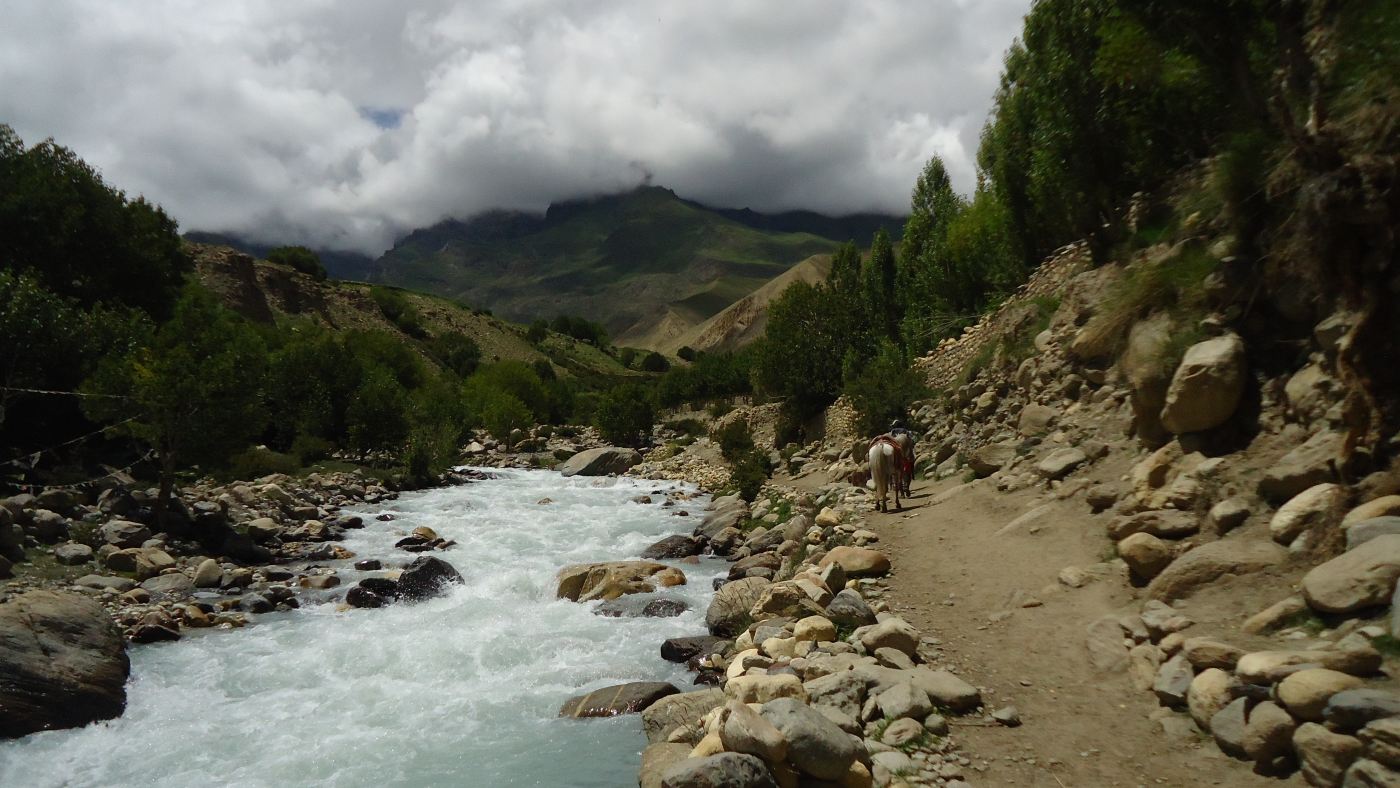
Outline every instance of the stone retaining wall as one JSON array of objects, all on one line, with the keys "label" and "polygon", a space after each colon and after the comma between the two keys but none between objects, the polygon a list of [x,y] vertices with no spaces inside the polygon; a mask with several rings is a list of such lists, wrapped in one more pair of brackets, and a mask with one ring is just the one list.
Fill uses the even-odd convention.
[{"label": "stone retaining wall", "polygon": [[1008,298],[993,311],[983,316],[975,325],[967,327],[959,337],[943,339],[937,347],[915,362],[916,367],[924,371],[931,389],[943,389],[952,384],[973,359],[1016,327],[1026,313],[1025,307],[1035,298],[1058,295],[1075,275],[1091,267],[1092,263],[1087,243],[1080,241],[1057,250]]}]

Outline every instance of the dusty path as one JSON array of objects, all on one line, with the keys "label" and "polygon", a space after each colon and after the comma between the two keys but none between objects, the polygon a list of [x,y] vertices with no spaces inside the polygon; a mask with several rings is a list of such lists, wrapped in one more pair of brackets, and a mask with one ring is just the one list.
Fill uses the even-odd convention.
[{"label": "dusty path", "polygon": [[[917,482],[902,512],[867,514],[867,526],[880,535],[880,547],[894,562],[888,601],[913,624],[943,642],[944,664],[983,689],[988,707],[1015,705],[1025,724],[1013,730],[967,718],[954,732],[976,764],[986,763],[985,771],[968,774],[974,785],[1058,788],[1104,786],[1302,786],[1299,776],[1283,780],[1254,775],[1249,764],[1224,756],[1211,741],[1194,730],[1186,714],[1161,711],[1151,693],[1134,690],[1126,673],[1101,674],[1089,664],[1085,647],[1086,625],[1103,616],[1139,607],[1139,593],[1115,577],[1094,580],[1073,589],[1056,580],[1064,567],[1087,567],[1106,559],[1107,539],[1081,499],[1061,501],[1041,490],[1001,493],[984,481],[950,493],[960,482]],[[996,534],[1020,515],[1043,506],[1036,516],[1010,533]]]}]

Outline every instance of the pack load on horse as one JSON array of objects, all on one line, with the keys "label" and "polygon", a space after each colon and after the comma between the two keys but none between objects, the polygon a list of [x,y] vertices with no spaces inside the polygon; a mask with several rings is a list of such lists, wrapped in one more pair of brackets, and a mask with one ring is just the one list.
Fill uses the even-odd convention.
[{"label": "pack load on horse", "polygon": [[901,459],[899,481],[900,493],[910,498],[915,465],[915,442],[913,434],[900,420],[896,419],[891,424],[889,435],[898,445],[901,451]]},{"label": "pack load on horse", "polygon": [[903,462],[903,450],[895,439],[888,435],[881,435],[872,441],[868,455],[869,461],[870,479],[873,486],[877,511],[888,511],[887,495],[892,487],[895,507],[900,510],[900,480],[898,476]]}]

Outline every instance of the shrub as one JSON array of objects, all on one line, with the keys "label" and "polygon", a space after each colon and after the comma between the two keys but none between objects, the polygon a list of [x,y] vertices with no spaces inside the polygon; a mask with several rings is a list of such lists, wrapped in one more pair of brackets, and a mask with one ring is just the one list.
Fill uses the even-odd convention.
[{"label": "shrub", "polygon": [[616,388],[602,395],[598,402],[593,421],[607,441],[625,445],[637,445],[648,435],[655,420],[654,406],[647,392],[635,384],[627,384]]},{"label": "shrub", "polygon": [[420,313],[402,292],[380,287],[371,288],[371,296],[385,317],[398,328],[410,336],[421,339],[427,336]]},{"label": "shrub", "polygon": [[851,401],[859,417],[859,427],[866,435],[883,433],[891,420],[904,417],[911,403],[928,395],[927,387],[918,371],[912,368],[907,357],[891,343],[883,342],[876,356],[859,371],[849,373],[845,386],[845,394]]},{"label": "shrub", "polygon": [[506,440],[514,429],[527,429],[533,424],[533,418],[529,408],[515,396],[503,391],[495,390],[487,394],[481,404],[480,419],[484,427],[499,440]]},{"label": "shrub", "polygon": [[290,453],[298,458],[302,465],[309,465],[326,459],[332,456],[335,447],[330,441],[311,435],[302,434],[297,436],[290,447]]},{"label": "shrub", "polygon": [[693,362],[697,360],[699,354],[695,349],[689,346],[682,346],[677,352],[677,356],[681,359],[688,362]]},{"label": "shrub", "polygon": [[318,254],[304,246],[282,246],[273,249],[267,253],[266,259],[270,262],[289,266],[298,271],[309,275],[318,280],[326,280],[327,272]]},{"label": "shrub", "polygon": [[736,419],[714,430],[710,437],[718,446],[724,458],[732,464],[737,464],[741,458],[756,448],[747,423],[742,419]]},{"label": "shrub", "polygon": [[526,339],[531,343],[537,345],[546,339],[548,335],[548,324],[543,320],[535,320],[529,326],[526,333]]},{"label": "shrub", "polygon": [[746,501],[752,503],[771,474],[771,463],[766,455],[756,450],[750,450],[742,455],[734,465],[731,475],[731,483],[735,488],[737,493]]},{"label": "shrub", "polygon": [[658,373],[663,373],[669,370],[671,366],[669,361],[662,355],[658,352],[652,351],[643,358],[640,365],[640,369],[647,372]]},{"label": "shrub", "polygon": [[296,456],[273,451],[265,447],[254,447],[234,455],[229,459],[226,474],[229,479],[240,480],[251,480],[274,474],[294,475],[301,469],[301,463]]},{"label": "shrub", "polygon": [[443,367],[464,378],[474,373],[480,364],[481,350],[476,341],[460,332],[444,332],[428,341],[428,351]]}]

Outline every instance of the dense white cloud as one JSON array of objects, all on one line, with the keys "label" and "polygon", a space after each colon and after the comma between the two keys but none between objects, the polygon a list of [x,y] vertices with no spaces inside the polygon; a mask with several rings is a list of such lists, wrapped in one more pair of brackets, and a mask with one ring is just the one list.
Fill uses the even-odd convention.
[{"label": "dense white cloud", "polygon": [[626,188],[649,175],[685,196],[718,205],[837,212],[905,210],[914,179],[929,155],[943,155],[957,186],[973,186],[975,149],[1002,62],[1030,0],[807,0],[795,4],[741,0],[669,1],[497,0],[477,2],[346,0],[127,0],[23,0],[9,5],[0,33],[0,116],[30,142],[51,136],[100,168],[111,183],[160,202],[188,229],[228,230],[270,241],[294,241],[377,252],[404,230],[494,207],[541,209],[552,200]]}]

